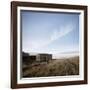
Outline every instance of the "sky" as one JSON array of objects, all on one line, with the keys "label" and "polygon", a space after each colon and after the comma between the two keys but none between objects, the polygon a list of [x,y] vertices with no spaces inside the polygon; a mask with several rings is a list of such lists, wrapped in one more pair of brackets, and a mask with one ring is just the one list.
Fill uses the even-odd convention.
[{"label": "sky", "polygon": [[22,21],[22,51],[30,53],[30,52],[41,53],[48,53],[55,54],[65,52],[79,52],[79,14],[77,13],[62,13],[64,12],[57,13],[53,12],[55,13],[42,12],[30,11],[23,11],[22,9],[21,13]]}]

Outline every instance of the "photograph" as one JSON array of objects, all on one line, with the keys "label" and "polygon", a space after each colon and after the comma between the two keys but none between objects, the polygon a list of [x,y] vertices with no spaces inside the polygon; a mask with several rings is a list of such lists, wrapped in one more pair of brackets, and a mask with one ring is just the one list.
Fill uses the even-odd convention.
[{"label": "photograph", "polygon": [[30,11],[31,10],[24,11],[26,10],[21,10],[21,18],[22,24],[21,22],[22,36],[22,71],[21,76],[24,77],[39,77],[58,76],[62,76],[75,75],[79,75],[79,58],[80,54],[79,53],[80,50],[79,45],[80,47],[79,40],[80,40],[79,35],[79,14],[81,13],[71,13],[57,12],[59,13],[54,12]]},{"label": "photograph", "polygon": [[74,85],[87,84],[87,33],[88,35],[87,28],[87,6],[81,5],[76,5],[48,3],[23,2],[17,1],[12,1],[11,4],[11,87],[12,89],[19,88],[23,88],[42,87],[55,86]]}]

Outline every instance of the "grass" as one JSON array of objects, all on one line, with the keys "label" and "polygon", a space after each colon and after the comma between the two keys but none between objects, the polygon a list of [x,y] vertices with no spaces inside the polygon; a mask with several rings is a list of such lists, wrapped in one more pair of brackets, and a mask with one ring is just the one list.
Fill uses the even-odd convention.
[{"label": "grass", "polygon": [[41,77],[56,76],[62,76],[75,75],[79,75],[79,57],[71,57],[73,58],[63,59],[55,60],[51,60],[48,62],[33,62],[32,64],[28,64],[28,65],[23,64],[23,68],[22,73],[23,71],[23,77]]}]

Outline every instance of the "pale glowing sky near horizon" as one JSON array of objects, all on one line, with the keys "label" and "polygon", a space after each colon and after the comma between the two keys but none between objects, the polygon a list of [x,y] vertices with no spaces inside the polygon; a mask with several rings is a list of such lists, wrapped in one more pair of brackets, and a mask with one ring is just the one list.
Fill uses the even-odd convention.
[{"label": "pale glowing sky near horizon", "polygon": [[46,53],[50,53],[54,54],[64,52],[79,52],[79,14],[77,13],[78,14],[64,13],[51,13],[39,12],[25,11],[21,11],[22,21],[22,51],[30,53],[31,52]]}]

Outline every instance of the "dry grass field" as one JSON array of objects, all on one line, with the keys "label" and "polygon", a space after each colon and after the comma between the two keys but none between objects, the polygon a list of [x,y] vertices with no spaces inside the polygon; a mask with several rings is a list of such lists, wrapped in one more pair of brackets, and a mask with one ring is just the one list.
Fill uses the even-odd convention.
[{"label": "dry grass field", "polygon": [[66,58],[68,59],[64,58],[66,59],[51,60],[48,62],[34,62],[31,64],[26,64],[28,65],[24,64],[22,66],[22,73],[23,75],[21,76],[26,77],[41,77],[56,76],[62,76],[75,75],[79,75],[79,57],[77,56],[78,57]]}]

